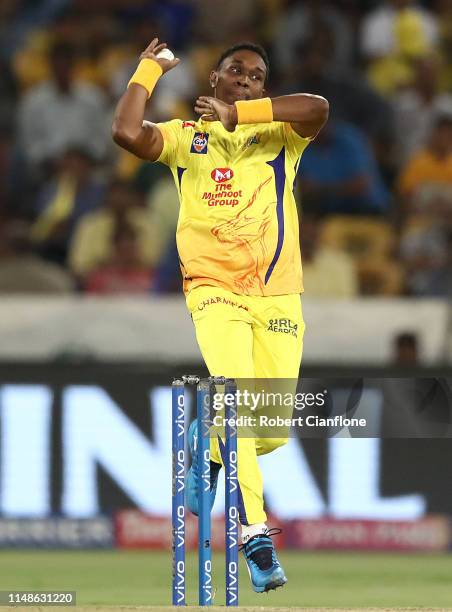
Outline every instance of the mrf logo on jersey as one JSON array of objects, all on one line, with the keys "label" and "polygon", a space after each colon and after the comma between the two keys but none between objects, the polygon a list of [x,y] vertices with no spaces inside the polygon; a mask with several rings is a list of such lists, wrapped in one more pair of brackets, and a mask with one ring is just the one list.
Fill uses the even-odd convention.
[{"label": "mrf logo on jersey", "polygon": [[233,169],[226,167],[221,168],[214,168],[211,172],[211,179],[217,183],[213,191],[205,191],[203,194],[202,199],[208,201],[208,206],[229,206],[234,207],[238,205],[242,196],[242,190],[240,189],[233,190],[233,187],[231,181],[234,175]]},{"label": "mrf logo on jersey", "polygon": [[232,169],[228,168],[215,168],[211,173],[211,178],[217,183],[223,183],[227,181],[230,181],[234,175]]},{"label": "mrf logo on jersey", "polygon": [[195,132],[192,142],[190,152],[200,154],[206,154],[207,150],[209,134],[201,132]]}]

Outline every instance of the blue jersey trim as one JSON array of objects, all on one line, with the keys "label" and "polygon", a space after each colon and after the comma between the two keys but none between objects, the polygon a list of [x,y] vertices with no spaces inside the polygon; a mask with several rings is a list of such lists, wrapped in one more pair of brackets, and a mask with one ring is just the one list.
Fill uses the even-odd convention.
[{"label": "blue jersey trim", "polygon": [[185,168],[177,166],[177,174],[178,178],[179,190],[181,193],[181,183],[183,174],[186,170],[188,168]]},{"label": "blue jersey trim", "polygon": [[281,151],[275,159],[266,163],[272,167],[275,175],[275,181],[277,202],[276,207],[278,226],[278,238],[275,253],[265,276],[265,284],[267,284],[269,279],[280,256],[284,239],[284,215],[283,204],[285,180],[285,147],[282,147]]}]

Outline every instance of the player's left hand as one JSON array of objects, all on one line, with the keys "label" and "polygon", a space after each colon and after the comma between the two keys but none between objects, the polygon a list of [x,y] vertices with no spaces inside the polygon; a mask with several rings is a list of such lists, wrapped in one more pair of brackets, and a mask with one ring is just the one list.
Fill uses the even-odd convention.
[{"label": "player's left hand", "polygon": [[200,96],[195,103],[195,111],[202,116],[200,117],[207,121],[221,121],[225,129],[230,132],[234,131],[237,124],[237,115],[235,105],[229,105],[222,101],[212,97],[206,96]]}]

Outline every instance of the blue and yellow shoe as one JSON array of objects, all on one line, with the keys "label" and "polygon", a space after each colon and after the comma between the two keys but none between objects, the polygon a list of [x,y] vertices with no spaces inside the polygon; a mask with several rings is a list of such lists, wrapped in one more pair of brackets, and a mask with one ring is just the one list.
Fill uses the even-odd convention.
[{"label": "blue and yellow shoe", "polygon": [[284,571],[277,558],[276,553],[271,537],[281,532],[281,529],[275,528],[269,529],[264,533],[257,535],[251,538],[241,547],[246,561],[253,588],[255,592],[266,592],[283,586],[287,581]]},{"label": "blue and yellow shoe", "polygon": [[[199,511],[198,496],[198,466],[197,447],[198,429],[196,418],[190,425],[188,431],[188,444],[192,460],[191,466],[188,471],[186,476],[185,491],[186,506],[193,514],[198,515]],[[219,472],[221,468],[220,464],[210,461],[210,486],[211,508],[213,507],[215,499]]]}]

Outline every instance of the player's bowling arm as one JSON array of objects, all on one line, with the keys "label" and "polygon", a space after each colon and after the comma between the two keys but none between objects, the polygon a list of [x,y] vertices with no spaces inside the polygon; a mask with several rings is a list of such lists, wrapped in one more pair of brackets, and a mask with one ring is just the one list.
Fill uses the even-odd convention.
[{"label": "player's bowling arm", "polygon": [[273,118],[276,121],[288,122],[299,135],[303,137],[315,137],[327,121],[329,113],[329,104],[327,100],[321,96],[310,94],[299,93],[295,94],[272,98]]},{"label": "player's bowling arm", "polygon": [[147,160],[154,161],[158,159],[163,149],[163,138],[161,132],[154,124],[143,121],[144,112],[147,99],[147,93],[145,89],[139,85],[133,83],[123,95],[118,104],[116,110],[112,128],[112,135],[113,139],[118,145],[142,159]]},{"label": "player's bowling arm", "polygon": [[[158,159],[163,149],[163,138],[159,129],[151,123],[144,121],[144,117],[146,104],[160,75],[165,73],[177,66],[180,60],[167,50],[166,43],[159,43],[158,38],[154,38],[140,56],[140,65],[132,78],[126,91],[121,98],[116,108],[112,129],[112,138],[118,145],[142,159],[153,161]],[[163,56],[164,52],[168,52],[172,60]],[[141,70],[143,64],[147,65]]]}]

